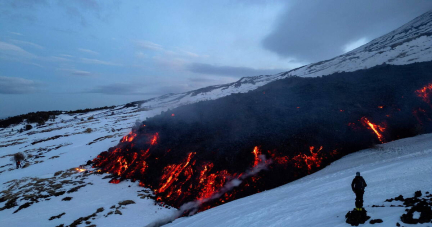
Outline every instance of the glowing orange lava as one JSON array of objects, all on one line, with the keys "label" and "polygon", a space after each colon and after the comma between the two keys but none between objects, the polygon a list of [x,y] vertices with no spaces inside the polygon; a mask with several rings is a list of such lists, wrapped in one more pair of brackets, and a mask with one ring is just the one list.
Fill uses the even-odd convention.
[{"label": "glowing orange lava", "polygon": [[109,181],[109,183],[116,184],[120,183],[120,179],[113,179]]},{"label": "glowing orange lava", "polygon": [[138,134],[134,133],[131,131],[130,133],[122,138],[121,142],[132,142],[133,140],[137,135]]},{"label": "glowing orange lava", "polygon": [[280,157],[280,156],[275,154],[274,152],[268,151],[269,155],[270,155],[272,160],[276,162],[277,164],[281,165],[285,165],[289,163],[290,159],[288,156],[284,156]]},{"label": "glowing orange lava", "polygon": [[385,130],[385,126],[382,126],[374,124],[367,119],[366,117],[362,117],[360,120],[361,123],[366,127],[372,130],[376,135],[378,139],[382,144],[383,142],[384,144],[385,140],[382,134]]},{"label": "glowing orange lava", "polygon": [[157,141],[159,137],[159,134],[157,133],[156,132],[151,141],[151,145],[153,145],[157,144]]},{"label": "glowing orange lava", "polygon": [[261,161],[262,163],[262,159],[260,158],[261,152],[258,147],[259,146],[255,146],[253,152],[251,153],[253,153],[255,158],[253,167],[256,167]]},{"label": "glowing orange lava", "polygon": [[75,169],[79,172],[83,172],[87,170],[82,168],[81,168],[77,168]]},{"label": "glowing orange lava", "polygon": [[416,90],[415,93],[417,96],[423,99],[423,101],[429,104],[430,104],[430,96],[432,93],[432,83],[425,86],[420,89]]},{"label": "glowing orange lava", "polygon": [[295,161],[295,166],[298,168],[302,168],[305,166],[307,167],[308,171],[308,173],[311,173],[313,167],[320,167],[322,161],[322,157],[319,156],[320,150],[321,152],[323,148],[322,146],[315,152],[314,153],[315,148],[314,146],[310,146],[309,148],[310,152],[310,155],[303,154],[299,154],[292,159]]},{"label": "glowing orange lava", "polygon": [[185,169],[189,164],[192,158],[195,154],[195,152],[191,152],[188,156],[186,161],[182,163],[178,164],[172,164],[165,167],[163,171],[163,176],[162,174],[161,180],[162,182],[160,187],[157,191],[157,192],[162,193],[170,186],[176,181],[177,181],[179,176]]}]

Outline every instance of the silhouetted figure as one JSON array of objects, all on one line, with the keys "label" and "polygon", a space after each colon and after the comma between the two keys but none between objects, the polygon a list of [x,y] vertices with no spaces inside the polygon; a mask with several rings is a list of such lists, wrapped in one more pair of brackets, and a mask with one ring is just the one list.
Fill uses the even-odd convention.
[{"label": "silhouetted figure", "polygon": [[21,165],[20,161],[16,161],[16,168],[19,169],[20,167],[20,163]]},{"label": "silhouetted figure", "polygon": [[353,180],[351,186],[353,191],[356,195],[356,200],[355,204],[356,208],[362,208],[363,206],[363,198],[365,187],[367,187],[367,185],[363,177],[361,175],[360,177],[360,172],[358,172],[357,171],[356,176]]}]

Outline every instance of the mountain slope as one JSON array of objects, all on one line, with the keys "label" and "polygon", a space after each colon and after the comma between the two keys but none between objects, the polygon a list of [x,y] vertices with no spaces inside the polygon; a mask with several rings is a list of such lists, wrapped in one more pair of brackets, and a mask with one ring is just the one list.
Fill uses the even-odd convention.
[{"label": "mountain slope", "polygon": [[[246,77],[234,83],[209,87],[180,94],[171,94],[141,102],[143,109],[132,107],[125,108],[119,107],[107,110],[95,111],[84,114],[60,114],[54,122],[47,122],[43,127],[33,124],[33,129],[21,133],[17,131],[26,125],[23,123],[0,130],[0,218],[4,226],[45,226],[70,225],[81,220],[80,226],[95,224],[99,226],[142,226],[159,219],[178,213],[163,204],[155,202],[153,194],[147,189],[139,186],[137,182],[124,181],[117,184],[107,184],[112,176],[105,173],[101,175],[90,175],[76,168],[97,156],[100,152],[116,145],[123,136],[127,134],[134,125],[136,120],[154,116],[162,110],[190,103],[227,96],[233,93],[250,91],[268,83],[291,76],[314,77],[342,71],[353,71],[379,65],[385,62],[391,64],[404,64],[432,60],[431,47],[431,11],[419,17],[395,31],[351,52],[332,59],[271,76]],[[431,169],[428,165],[431,160],[430,144],[431,134],[383,145],[379,150],[368,150],[348,156],[323,170],[296,182],[215,208],[193,217],[176,220],[172,226],[248,226],[267,226],[269,222],[275,226],[285,226],[292,222],[294,226],[346,226],[343,222],[343,215],[353,207],[353,195],[349,190],[349,184],[354,172],[358,170],[362,171],[370,186],[365,197],[367,205],[376,204],[399,194],[408,195],[419,189],[427,190],[430,185],[430,177]],[[387,209],[367,208],[373,218],[382,218],[387,223],[393,225],[402,210],[398,208]],[[22,152],[28,155],[25,168],[16,170],[10,158],[15,152]],[[121,203],[131,199],[135,204]]]},{"label": "mountain slope", "polygon": [[385,63],[387,64],[400,65],[408,64],[416,62],[432,61],[432,11],[429,11],[397,29],[366,44],[352,51],[328,60],[315,63],[285,72],[273,75],[264,75],[249,77],[245,77],[236,82],[222,85],[211,86],[188,92],[177,94],[169,94],[155,98],[140,102],[144,106],[153,108],[158,107],[173,107],[205,100],[211,100],[226,96],[235,93],[244,93],[257,88],[271,82],[291,76],[312,77],[327,75],[338,72],[350,72],[371,67]]},{"label": "mountain slope", "polygon": [[[402,202],[384,202],[385,200],[401,195],[405,197],[412,197],[415,191],[422,190],[423,194],[427,191],[431,192],[432,158],[432,134],[429,134],[396,141],[365,150],[346,156],[320,171],[296,181],[272,190],[263,192],[225,204],[189,217],[180,218],[165,227],[199,227],[203,226],[222,227],[228,226],[235,227],[253,226],[257,227],[266,226],[271,227],[286,226],[307,227],[311,226],[324,227],[351,226],[345,223],[345,214],[354,208],[355,196],[350,187],[351,182],[357,171],[361,172],[368,185],[364,196],[365,202],[364,206],[371,219],[380,219],[384,221],[380,226],[396,226],[396,221],[404,225],[399,218],[405,211],[406,207],[389,207],[393,205],[400,205]],[[372,207],[372,205],[383,205],[386,207]],[[416,226],[430,226],[430,224],[414,225]],[[364,226],[374,226],[367,222]]]}]

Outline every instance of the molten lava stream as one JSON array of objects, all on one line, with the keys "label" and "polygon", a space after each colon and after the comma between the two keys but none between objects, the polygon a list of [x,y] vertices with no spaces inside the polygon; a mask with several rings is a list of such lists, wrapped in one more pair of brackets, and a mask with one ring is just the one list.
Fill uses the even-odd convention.
[{"label": "molten lava stream", "polygon": [[363,125],[368,128],[372,130],[376,135],[378,139],[382,144],[383,142],[384,144],[385,140],[382,134],[381,133],[385,131],[385,126],[382,126],[374,124],[367,119],[366,117],[362,117],[360,120]]}]

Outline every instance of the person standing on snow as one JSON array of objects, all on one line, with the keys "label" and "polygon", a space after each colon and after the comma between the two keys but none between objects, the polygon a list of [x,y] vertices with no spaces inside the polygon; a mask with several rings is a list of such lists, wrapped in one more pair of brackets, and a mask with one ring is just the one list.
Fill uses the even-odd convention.
[{"label": "person standing on snow", "polygon": [[363,206],[363,198],[365,187],[367,187],[367,185],[363,177],[361,175],[360,177],[360,172],[358,172],[357,171],[356,176],[353,180],[351,186],[353,191],[356,195],[356,201],[355,203],[356,209],[361,210]]}]

